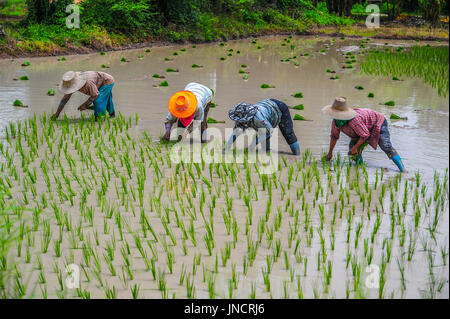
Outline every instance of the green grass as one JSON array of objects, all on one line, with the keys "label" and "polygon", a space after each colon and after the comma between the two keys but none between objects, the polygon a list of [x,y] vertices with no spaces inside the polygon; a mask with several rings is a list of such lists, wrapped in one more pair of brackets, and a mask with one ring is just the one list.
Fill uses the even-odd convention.
[{"label": "green grass", "polygon": [[374,51],[370,52],[366,59],[360,66],[363,73],[384,76],[392,75],[394,80],[398,80],[400,76],[414,77],[423,79],[425,83],[436,89],[439,95],[446,97],[449,91],[449,72],[448,68],[449,62],[449,52],[448,47],[438,47],[417,46],[400,50],[386,52]]}]

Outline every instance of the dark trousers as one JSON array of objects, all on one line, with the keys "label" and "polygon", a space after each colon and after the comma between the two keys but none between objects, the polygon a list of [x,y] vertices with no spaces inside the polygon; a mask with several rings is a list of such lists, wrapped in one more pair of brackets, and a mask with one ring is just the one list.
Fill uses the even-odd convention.
[{"label": "dark trousers", "polygon": [[272,101],[276,103],[282,114],[281,119],[279,126],[281,132],[287,143],[290,145],[298,141],[293,128],[293,123],[288,106],[285,103],[275,99],[271,99]]},{"label": "dark trousers", "polygon": [[[384,121],[380,129],[380,136],[378,144],[381,149],[385,152],[387,156],[391,159],[398,154],[396,150],[392,145],[390,137],[390,133],[388,129],[387,120],[384,120]],[[349,150],[351,150],[358,140],[358,138],[352,138],[349,144]]]}]

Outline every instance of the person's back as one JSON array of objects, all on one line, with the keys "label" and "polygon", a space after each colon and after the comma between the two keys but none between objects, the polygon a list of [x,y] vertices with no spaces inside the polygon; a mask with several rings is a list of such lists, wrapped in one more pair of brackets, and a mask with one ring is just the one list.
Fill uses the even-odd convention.
[{"label": "person's back", "polygon": [[281,118],[281,112],[274,101],[270,99],[266,99],[261,101],[254,104],[254,105],[258,110],[253,119],[255,125],[254,129],[267,127],[267,124],[270,124],[271,127],[274,128],[280,124]]}]

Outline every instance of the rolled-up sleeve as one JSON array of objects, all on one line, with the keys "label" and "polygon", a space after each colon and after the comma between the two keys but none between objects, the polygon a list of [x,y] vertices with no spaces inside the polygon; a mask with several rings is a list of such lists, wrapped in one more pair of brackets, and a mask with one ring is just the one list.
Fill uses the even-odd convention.
[{"label": "rolled-up sleeve", "polygon": [[338,140],[340,136],[340,130],[336,125],[334,119],[332,122],[332,125],[330,137],[334,139]]}]

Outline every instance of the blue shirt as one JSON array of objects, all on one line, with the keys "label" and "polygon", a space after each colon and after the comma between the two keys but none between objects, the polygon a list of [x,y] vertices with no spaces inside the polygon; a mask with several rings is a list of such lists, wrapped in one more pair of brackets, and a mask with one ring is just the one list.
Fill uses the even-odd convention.
[{"label": "blue shirt", "polygon": [[[264,129],[264,135],[258,137],[258,139],[264,138],[269,138],[272,134],[273,129],[278,126],[281,120],[282,113],[275,102],[270,99],[266,99],[254,104],[258,109],[255,115],[248,125],[248,127],[253,129],[259,132],[259,129]],[[243,130],[239,128],[237,123],[234,128],[233,133],[228,142],[227,145],[229,147],[239,135],[243,133]]]}]

